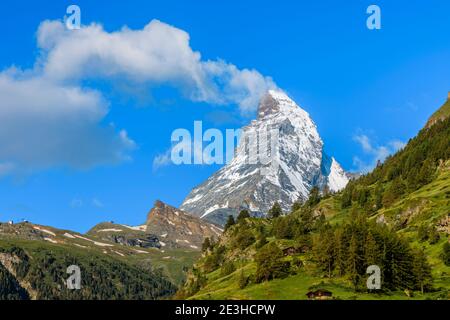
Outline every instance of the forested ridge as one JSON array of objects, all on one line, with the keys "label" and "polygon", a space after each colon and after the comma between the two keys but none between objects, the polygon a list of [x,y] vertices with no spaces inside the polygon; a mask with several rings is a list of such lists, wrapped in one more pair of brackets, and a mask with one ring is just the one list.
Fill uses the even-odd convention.
[{"label": "forested ridge", "polygon": [[[366,299],[389,298],[398,299],[415,298],[450,299],[450,249],[448,229],[450,210],[450,117],[441,117],[425,128],[401,150],[381,163],[371,172],[349,183],[344,190],[334,195],[314,188],[305,203],[295,203],[290,213],[282,212],[280,204],[276,203],[265,219],[250,218],[245,209],[236,220],[230,217],[226,225],[224,235],[219,239],[205,241],[203,256],[194,267],[184,287],[178,292],[178,296],[197,299],[224,298],[287,298],[304,299],[306,291],[323,288],[333,291],[338,298]],[[369,290],[366,284],[367,268],[372,265],[380,267],[382,286],[380,290]],[[299,288],[304,288],[303,296],[298,295]],[[298,285],[291,288],[293,282]]]},{"label": "forested ridge", "polygon": [[[104,257],[92,252],[88,254],[81,251],[71,250],[43,244],[39,245],[34,244],[25,248],[9,243],[3,244],[0,248],[0,256],[2,260],[9,268],[0,263],[0,300],[25,299],[53,300],[150,300],[170,297],[177,288],[161,274],[153,271],[143,269],[122,261],[108,257]],[[67,268],[72,265],[77,265],[81,271],[81,290],[71,290],[67,288],[66,281],[70,276],[67,272]]]}]

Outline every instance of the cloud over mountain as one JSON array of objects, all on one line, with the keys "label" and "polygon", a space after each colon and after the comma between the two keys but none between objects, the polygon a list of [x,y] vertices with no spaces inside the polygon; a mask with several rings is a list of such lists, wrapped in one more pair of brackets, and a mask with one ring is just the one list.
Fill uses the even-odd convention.
[{"label": "cloud over mountain", "polygon": [[369,162],[365,162],[359,157],[355,156],[353,160],[355,166],[358,172],[366,173],[371,171],[376,165],[378,161],[382,162],[390,155],[405,147],[405,143],[401,141],[397,140],[393,140],[387,143],[387,145],[374,145],[368,136],[364,134],[355,135],[353,139],[361,146],[364,153],[366,155],[370,158]]},{"label": "cloud over mountain", "polygon": [[201,54],[190,47],[189,34],[182,30],[154,19],[141,30],[131,30],[126,27],[114,32],[106,32],[100,24],[92,24],[77,30],[67,30],[61,21],[46,21],[40,24],[37,34],[38,56],[33,69],[25,70],[10,68],[0,72],[0,117],[2,124],[0,128],[0,176],[17,172],[29,172],[54,166],[67,166],[77,168],[88,168],[99,164],[116,163],[129,159],[129,153],[137,144],[130,138],[125,130],[117,129],[112,125],[103,124],[111,106],[98,87],[86,86],[90,79],[110,82],[125,81],[150,92],[154,86],[170,86],[179,90],[183,96],[195,101],[217,104],[237,104],[243,113],[254,110],[261,95],[270,88],[277,87],[271,79],[262,75],[257,70],[239,69],[234,65],[221,60],[202,60]]}]

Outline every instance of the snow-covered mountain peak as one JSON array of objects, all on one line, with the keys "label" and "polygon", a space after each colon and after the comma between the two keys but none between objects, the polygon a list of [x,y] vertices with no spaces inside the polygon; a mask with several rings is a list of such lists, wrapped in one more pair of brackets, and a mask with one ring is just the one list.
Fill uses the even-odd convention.
[{"label": "snow-covered mountain peak", "polygon": [[[243,128],[242,137],[235,156],[232,161],[217,172],[201,185],[193,190],[183,203],[180,209],[217,223],[224,223],[229,214],[236,215],[241,209],[245,208],[251,211],[256,215],[265,215],[275,202],[279,202],[284,210],[288,211],[294,202],[307,199],[310,191],[314,186],[333,191],[340,191],[348,182],[348,176],[336,160],[326,155],[323,150],[323,142],[320,137],[315,124],[307,112],[301,108],[282,91],[270,90],[261,100],[258,111],[258,118]],[[257,150],[260,157],[261,150],[269,150],[270,156],[268,161],[248,161],[252,158],[250,150]],[[267,137],[276,131],[275,144]],[[258,137],[250,142],[249,136]]]},{"label": "snow-covered mountain peak", "polygon": [[261,100],[258,110],[258,120],[269,116],[273,116],[283,112],[285,114],[290,112],[301,113],[309,117],[309,115],[294,102],[287,94],[282,91],[278,90],[269,90],[265,96]]}]

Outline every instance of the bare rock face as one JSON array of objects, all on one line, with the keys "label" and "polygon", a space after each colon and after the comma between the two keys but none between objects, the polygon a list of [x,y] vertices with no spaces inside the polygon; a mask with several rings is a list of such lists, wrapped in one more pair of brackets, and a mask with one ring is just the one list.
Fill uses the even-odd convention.
[{"label": "bare rock face", "polygon": [[200,250],[203,242],[206,237],[218,239],[223,230],[216,225],[202,220],[197,217],[188,214],[176,208],[157,200],[154,206],[149,213],[145,224],[138,226],[130,226],[112,223],[103,223],[99,224],[90,230],[88,234],[104,240],[131,247],[166,249],[175,248],[184,248],[192,250]]},{"label": "bare rock face", "polygon": [[218,239],[223,230],[216,225],[209,223],[166,204],[160,201],[157,201],[153,209],[149,212],[146,224],[146,232],[156,235],[159,239],[161,244],[166,246],[181,247],[185,247],[193,249],[200,249],[203,242],[206,237]]},{"label": "bare rock face", "polygon": [[[242,138],[232,161],[191,192],[180,207],[184,211],[212,222],[223,225],[230,214],[235,216],[243,209],[247,209],[255,216],[264,216],[277,200],[282,206],[283,210],[288,211],[295,201],[305,200],[314,186],[334,192],[344,189],[350,178],[335,159],[326,155],[323,150],[323,143],[318,133],[316,126],[307,112],[302,109],[284,93],[279,91],[270,91],[261,100],[258,112],[258,118],[242,129]],[[269,161],[252,162],[250,148],[258,150],[268,150]],[[272,150],[270,132],[277,132],[276,149]],[[254,145],[249,144],[247,138],[252,135],[258,136]],[[267,138],[265,140],[261,138],[264,134]]]}]

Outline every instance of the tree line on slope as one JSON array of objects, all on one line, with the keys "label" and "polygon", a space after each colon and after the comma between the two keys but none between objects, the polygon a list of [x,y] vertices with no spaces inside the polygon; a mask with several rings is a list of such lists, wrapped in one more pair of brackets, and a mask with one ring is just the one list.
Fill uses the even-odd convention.
[{"label": "tree line on slope", "polygon": [[438,122],[429,128],[422,129],[416,137],[410,140],[406,146],[394,155],[387,158],[383,164],[379,164],[373,171],[349,183],[342,193],[342,200],[341,205],[343,209],[351,207],[355,203],[370,214],[384,207],[389,207],[404,195],[413,192],[434,180],[438,166],[450,158],[450,118]]},{"label": "tree line on slope", "polygon": [[395,232],[386,226],[370,222],[365,214],[354,213],[345,223],[335,226],[329,225],[323,217],[313,217],[311,208],[305,206],[295,214],[268,219],[266,227],[258,223],[254,228],[244,218],[229,226],[225,234],[229,241],[225,244],[207,239],[203,247],[205,256],[200,268],[195,268],[195,290],[190,291],[191,295],[207,283],[206,274],[220,269],[220,276],[225,276],[236,271],[240,263],[227,258],[227,254],[235,250],[242,252],[249,248],[257,250],[253,257],[257,270],[252,276],[245,276],[241,269],[238,280],[240,289],[244,288],[250,283],[259,283],[289,276],[301,269],[303,256],[297,255],[288,261],[276,241],[268,241],[269,238],[294,240],[300,252],[307,252],[315,265],[317,276],[333,277],[347,279],[356,291],[366,290],[367,266],[376,265],[381,268],[382,290],[417,290],[424,292],[432,290],[432,281],[431,268],[423,251],[414,249]]},{"label": "tree line on slope", "polygon": [[[33,291],[37,293],[37,299],[43,300],[150,300],[171,296],[176,290],[174,285],[161,275],[135,267],[117,260],[104,258],[94,255],[80,255],[67,252],[54,251],[43,247],[33,250],[32,257],[22,248],[16,246],[9,248],[0,248],[0,253],[18,258],[17,263],[13,262],[15,278],[0,264],[0,284],[6,284],[0,286],[0,299],[28,299],[29,295],[18,285],[18,281],[24,281],[28,283]],[[78,265],[81,270],[81,290],[69,290],[66,285],[66,280],[69,276],[66,271],[69,265]]]},{"label": "tree line on slope", "polygon": [[[285,239],[294,240],[299,248],[310,253],[319,273],[328,277],[340,277],[348,279],[356,290],[364,289],[367,267],[374,264],[379,266],[382,272],[383,289],[388,290],[401,290],[405,289],[427,291],[432,289],[431,269],[423,250],[414,249],[392,229],[385,225],[369,222],[368,218],[382,208],[388,208],[396,201],[434,180],[436,176],[437,168],[450,157],[450,119],[448,118],[422,130],[416,138],[410,140],[407,146],[375,168],[373,172],[353,181],[338,195],[322,194],[318,188],[313,188],[306,203],[295,203],[291,214],[284,217],[278,202],[268,213],[268,226],[264,227],[260,224],[253,228],[247,223],[249,214],[244,209],[236,220],[230,216],[225,226],[224,236],[228,241],[227,245],[207,240],[203,248],[205,256],[200,268],[196,268],[194,279],[201,279],[197,282],[196,291],[207,283],[205,274],[226,266],[226,270],[222,274],[233,273],[236,267],[230,267],[231,262],[226,258],[227,252],[234,250],[243,251],[250,247],[257,250],[253,258],[256,264],[256,273],[249,278],[241,270],[239,278],[239,288],[245,287],[250,281],[255,283],[285,277],[292,273],[293,265],[298,264],[298,259],[294,259],[288,264],[280,248],[276,245],[276,241],[268,241],[269,236],[281,240]],[[333,196],[342,209],[347,209],[351,214],[344,223],[334,226],[329,225],[323,215],[315,216],[314,208],[325,198]],[[418,231],[418,241],[428,241],[432,244],[439,242],[439,234],[433,226],[422,226]],[[446,243],[442,249],[441,258],[448,266],[450,245]]]}]

